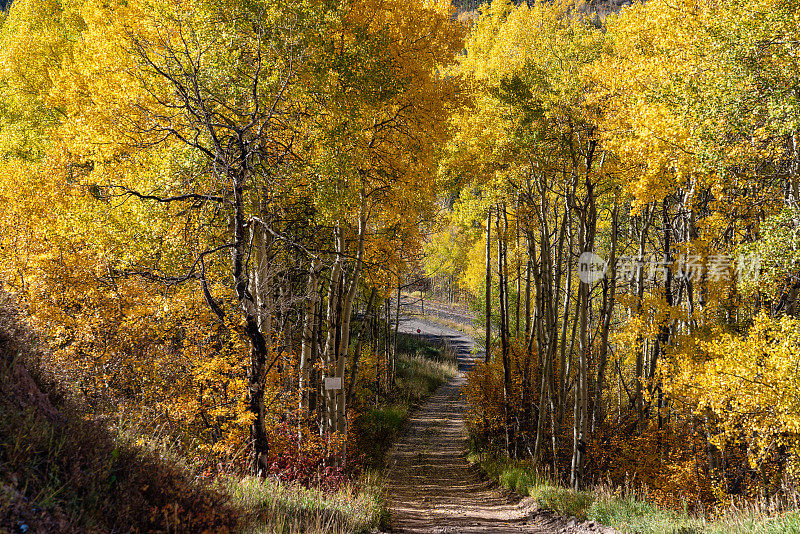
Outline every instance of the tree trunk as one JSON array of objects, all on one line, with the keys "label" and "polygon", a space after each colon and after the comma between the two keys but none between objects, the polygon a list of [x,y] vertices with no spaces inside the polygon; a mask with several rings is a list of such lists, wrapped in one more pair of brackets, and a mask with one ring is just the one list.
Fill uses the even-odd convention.
[{"label": "tree trunk", "polygon": [[308,413],[309,405],[309,384],[310,370],[313,358],[314,335],[318,289],[317,290],[319,272],[321,268],[321,263],[320,259],[315,259],[312,263],[308,276],[307,287],[307,298],[304,316],[301,348],[299,381],[298,385],[299,397],[299,408],[302,414]]},{"label": "tree trunk", "polygon": [[618,204],[615,202],[612,212],[611,245],[610,257],[608,261],[609,271],[603,281],[603,309],[600,351],[598,359],[598,367],[592,421],[592,433],[604,422],[605,412],[602,403],[602,396],[608,356],[608,341],[611,321],[615,305],[616,279],[616,250],[617,244],[619,211]]},{"label": "tree trunk", "polygon": [[[335,375],[336,356],[340,339],[340,326],[342,291],[342,267],[343,259],[342,255],[337,255],[331,270],[328,290],[327,323],[327,333],[324,350],[323,388],[325,378]],[[335,391],[324,388],[325,421],[324,429],[329,432],[335,431]],[[334,234],[337,250],[343,250],[341,230],[338,226],[334,230]]]},{"label": "tree trunk", "polygon": [[[507,236],[501,230],[500,224],[501,220],[501,214],[498,207],[496,222],[498,246],[498,271],[500,314],[500,331],[501,353],[503,372],[503,387],[506,447],[510,456],[512,443],[511,428],[511,406],[510,406],[512,390],[509,347],[509,321],[507,291],[507,270],[505,240]],[[503,219],[507,231],[507,219],[505,213],[505,206],[503,206]]]},{"label": "tree trunk", "polygon": [[486,312],[485,331],[485,362],[489,364],[491,357],[491,284],[492,273],[491,254],[491,226],[492,222],[491,211],[491,207],[487,208],[486,239],[485,254],[486,252],[485,267],[485,308]]},{"label": "tree trunk", "polygon": [[[641,218],[642,224],[639,239],[637,254],[636,285],[636,315],[642,314],[642,304],[644,292],[644,267],[643,265],[647,234],[652,216],[653,215],[648,206]],[[635,407],[639,421],[644,420],[644,401],[643,397],[644,371],[644,353],[645,349],[643,340],[640,335],[637,341],[637,354],[635,368],[636,378],[634,398]]]},{"label": "tree trunk", "polygon": [[399,329],[401,301],[401,283],[398,278],[398,284],[396,296],[397,301],[395,318],[393,346],[391,357],[391,363],[389,371],[389,388],[390,390],[394,388],[396,363]]},{"label": "tree trunk", "polygon": [[[355,260],[342,304],[341,327],[341,341],[337,354],[336,371],[335,376],[341,378],[343,388],[337,391],[337,430],[347,435],[346,398],[344,387],[344,377],[346,368],[347,356],[349,351],[350,327],[354,299],[357,291],[362,268],[365,243],[367,216],[366,201],[362,199],[362,204],[359,216],[358,231],[358,242]],[[342,255],[345,250],[341,250]]]},{"label": "tree trunk", "polygon": [[245,323],[245,331],[251,345],[249,366],[247,370],[248,392],[248,409],[254,418],[250,428],[251,450],[250,465],[253,473],[265,472],[268,467],[269,444],[266,429],[266,417],[264,403],[264,382],[268,371],[267,366],[269,352],[266,338],[259,327],[260,321],[258,308],[250,290],[250,278],[246,266],[251,254],[249,234],[247,230],[248,222],[243,199],[245,171],[232,178],[233,202],[232,226],[233,230],[233,246],[231,252],[231,263],[235,292]]},{"label": "tree trunk", "polygon": [[[584,485],[585,458],[588,438],[589,408],[589,361],[591,348],[589,337],[589,315],[591,307],[590,294],[590,285],[585,281],[579,281],[579,312],[580,328],[578,362],[575,398],[575,417],[573,433],[573,453],[571,477],[571,485],[576,491]],[[596,142],[590,141],[586,157],[585,180],[585,201],[577,210],[580,217],[578,242],[581,253],[593,251],[597,217],[594,185],[591,181],[590,176]]]}]

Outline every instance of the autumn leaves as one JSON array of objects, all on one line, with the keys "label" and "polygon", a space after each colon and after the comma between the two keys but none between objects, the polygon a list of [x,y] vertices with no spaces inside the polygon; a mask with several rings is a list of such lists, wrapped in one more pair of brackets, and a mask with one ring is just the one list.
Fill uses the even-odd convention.
[{"label": "autumn leaves", "polygon": [[[444,137],[447,110],[456,104],[457,81],[444,79],[436,71],[452,63],[464,30],[450,19],[449,7],[407,2],[286,3],[278,2],[17,2],[2,26],[2,201],[9,207],[4,218],[3,281],[29,303],[38,325],[55,340],[60,366],[90,395],[126,400],[134,411],[153,414],[212,454],[229,455],[248,447],[252,471],[268,471],[272,428],[290,412],[301,436],[348,433],[347,398],[323,387],[326,378],[355,381],[367,323],[394,288],[406,262],[418,253],[424,223],[432,217],[436,200],[435,150]],[[368,304],[354,351],[349,340],[358,296]],[[390,386],[392,365],[384,347],[379,389]]]},{"label": "autumn leaves", "polygon": [[[759,408],[752,383],[771,375],[763,387],[783,392],[798,381],[797,373],[780,366],[787,344],[764,344],[763,332],[777,329],[790,341],[791,320],[797,295],[793,268],[780,264],[780,257],[793,257],[797,187],[797,108],[791,73],[796,67],[797,6],[790,2],[649,2],[633,5],[602,20],[571,3],[519,6],[497,1],[481,9],[455,71],[464,77],[471,105],[458,111],[441,169],[458,190],[446,238],[436,238],[431,246],[434,258],[444,256],[435,243],[458,244],[451,271],[481,297],[492,295],[483,307],[492,314],[494,359],[471,377],[470,388],[472,431],[511,456],[530,455],[578,488],[604,462],[606,473],[633,471],[652,487],[668,484],[669,468],[659,471],[629,458],[674,453],[681,468],[696,467],[693,488],[681,487],[709,503],[746,478],[769,494],[790,463],[779,453],[797,446],[783,425],[791,425],[788,415],[770,432],[761,425],[770,410]],[[581,256],[597,253],[608,261],[606,274],[584,282],[578,276]],[[753,264],[767,260],[766,278],[733,276],[734,258]],[[615,456],[605,445],[618,438],[642,448]],[[764,471],[737,471],[725,458],[745,458]],[[680,442],[706,443],[709,455],[694,455]],[[684,258],[694,259],[693,276],[684,276],[680,266]],[[644,269],[649,262],[662,266],[658,277]]]},{"label": "autumn leaves", "polygon": [[[654,258],[664,266],[692,256],[707,274],[714,257],[794,255],[798,182],[797,16],[792,1],[639,3],[603,20],[570,2],[523,5],[492,1],[466,27],[441,3],[359,0],[348,2],[197,1],[53,2],[16,1],[0,29],[0,272],[4,284],[26,301],[35,323],[53,340],[57,367],[83,395],[169,425],[210,454],[228,455],[249,447],[251,470],[265,470],[274,440],[270,429],[291,420],[301,441],[347,434],[354,415],[348,406],[366,352],[374,359],[376,393],[391,389],[394,366],[388,300],[414,265],[442,207],[448,212],[446,233],[426,241],[430,270],[458,277],[486,311],[490,361],[472,377],[473,424],[510,455],[532,455],[578,487],[599,472],[600,459],[622,473],[625,461],[598,453],[609,440],[658,432],[666,440],[708,444],[706,457],[675,444],[681,466],[715,466],[693,481],[702,499],[713,500],[713,487],[740,475],[770,486],[789,464],[782,455],[795,448],[793,418],[760,411],[753,383],[767,379],[771,402],[789,396],[797,378],[787,362],[792,332],[798,292],[793,269],[767,264],[761,283],[738,284],[702,274],[690,279],[671,269],[652,279],[625,258]],[[576,274],[580,256],[593,252],[609,261],[606,276],[583,283]],[[744,474],[717,467],[728,453],[762,466]],[[663,439],[627,441],[643,447],[625,457],[665,453]],[[752,400],[736,403],[726,391],[751,391]],[[325,390],[325,378],[342,384],[342,390]],[[774,415],[782,423],[767,430],[763,422]],[[753,362],[752,376],[735,362]],[[749,438],[756,430],[772,440]]]}]

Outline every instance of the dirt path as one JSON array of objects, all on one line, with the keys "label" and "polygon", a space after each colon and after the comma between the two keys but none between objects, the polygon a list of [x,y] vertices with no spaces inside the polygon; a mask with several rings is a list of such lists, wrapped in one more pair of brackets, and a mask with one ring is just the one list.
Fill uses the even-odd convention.
[{"label": "dirt path", "polygon": [[[539,534],[559,532],[596,532],[600,530],[570,523],[569,519],[538,511],[530,498],[522,499],[484,479],[478,469],[469,465],[466,459],[468,437],[463,418],[464,404],[459,391],[465,380],[462,373],[437,391],[412,417],[404,435],[391,449],[388,460],[389,504],[392,532],[436,534],[453,533],[522,533]],[[471,338],[454,329],[412,318],[404,321],[400,328],[402,332],[419,335],[431,341],[450,344],[458,355],[460,371],[468,369],[476,355],[471,353],[476,344]]]}]

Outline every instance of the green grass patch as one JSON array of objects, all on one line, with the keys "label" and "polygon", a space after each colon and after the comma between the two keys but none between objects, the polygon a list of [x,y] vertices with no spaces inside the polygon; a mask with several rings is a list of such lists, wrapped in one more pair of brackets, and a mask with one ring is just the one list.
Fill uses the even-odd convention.
[{"label": "green grass patch", "polygon": [[640,499],[630,496],[617,496],[597,491],[592,497],[593,501],[587,509],[586,518],[614,527],[624,532],[635,532],[645,534],[688,534],[709,532],[705,519],[692,517],[688,513],[666,509]]},{"label": "green grass patch", "polygon": [[711,534],[741,533],[764,534],[800,534],[800,511],[795,510],[771,518],[759,513],[736,512],[709,524],[705,531]]},{"label": "green grass patch", "polygon": [[408,417],[409,407],[405,405],[390,405],[371,409],[356,420],[353,430],[358,434],[359,449],[365,456],[365,462],[368,467],[378,468],[382,466],[387,452],[391,445],[399,434]]},{"label": "green grass patch", "polygon": [[455,363],[451,363],[444,360],[434,359],[424,355],[398,356],[396,366],[395,389],[392,393],[392,398],[397,402],[412,406],[420,403],[442,385],[451,379],[457,372]]},{"label": "green grass patch", "polygon": [[433,344],[418,336],[407,334],[399,334],[398,338],[397,347],[398,355],[409,357],[416,356],[437,362],[441,362],[445,363],[449,362],[456,363],[455,354],[446,346]]},{"label": "green grass patch", "polygon": [[781,533],[800,534],[800,511],[793,511],[771,516],[754,508],[732,509],[712,520],[702,517],[696,517],[686,512],[667,509],[648,502],[639,495],[611,490],[603,486],[591,491],[575,491],[555,483],[540,474],[530,462],[514,461],[495,458],[490,455],[472,453],[469,457],[470,462],[479,465],[484,472],[502,486],[523,495],[533,497],[540,507],[557,513],[574,516],[581,520],[590,520],[608,526],[625,533],[648,534],[777,534]]}]

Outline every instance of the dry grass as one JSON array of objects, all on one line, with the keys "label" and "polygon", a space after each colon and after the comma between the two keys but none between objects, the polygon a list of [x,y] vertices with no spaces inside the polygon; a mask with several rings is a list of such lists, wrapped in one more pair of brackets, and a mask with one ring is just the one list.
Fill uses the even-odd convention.
[{"label": "dry grass", "polygon": [[264,480],[252,477],[220,479],[219,483],[227,494],[231,496],[233,505],[244,512],[242,532],[249,534],[293,534],[297,533],[320,534],[335,534],[368,532],[381,526],[386,521],[385,508],[377,478],[368,475],[356,484],[347,485],[334,492],[327,492],[284,483],[272,479]]}]

